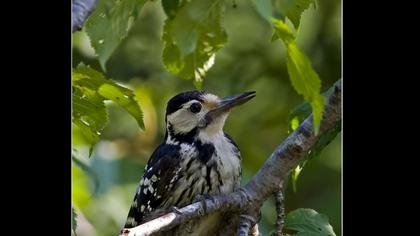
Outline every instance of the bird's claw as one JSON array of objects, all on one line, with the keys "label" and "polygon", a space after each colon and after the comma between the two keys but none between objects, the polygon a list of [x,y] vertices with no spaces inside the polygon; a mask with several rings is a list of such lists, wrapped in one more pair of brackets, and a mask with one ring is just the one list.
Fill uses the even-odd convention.
[{"label": "bird's claw", "polygon": [[204,211],[202,215],[206,214],[207,210],[207,206],[206,201],[207,199],[212,200],[213,200],[213,197],[210,195],[196,195],[194,199],[194,202],[201,202],[203,208],[203,212]]}]

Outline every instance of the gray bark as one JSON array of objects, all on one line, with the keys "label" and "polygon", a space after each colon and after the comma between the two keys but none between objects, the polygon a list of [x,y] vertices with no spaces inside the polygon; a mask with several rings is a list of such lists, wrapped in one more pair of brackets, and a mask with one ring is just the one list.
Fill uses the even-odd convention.
[{"label": "gray bark", "polygon": [[82,29],[84,23],[94,9],[96,4],[96,0],[73,0],[72,3],[72,32],[78,31]]},{"label": "gray bark", "polygon": [[281,236],[282,231],[284,223],[285,212],[284,205],[284,197],[283,193],[284,191],[283,187],[283,183],[284,182],[280,183],[280,189],[274,194],[276,206],[277,218],[275,226],[276,229],[273,235],[271,236]]}]

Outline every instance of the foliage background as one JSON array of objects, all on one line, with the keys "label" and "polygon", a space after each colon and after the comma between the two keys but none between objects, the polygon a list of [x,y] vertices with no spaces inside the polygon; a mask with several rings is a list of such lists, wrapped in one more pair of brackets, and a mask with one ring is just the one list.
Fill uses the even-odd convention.
[{"label": "foliage background", "polygon": [[[134,90],[143,112],[146,131],[140,131],[136,122],[128,113],[111,103],[109,105],[109,123],[101,136],[101,140],[95,147],[92,157],[88,158],[89,147],[85,145],[82,136],[77,135],[77,126],[72,139],[73,146],[80,150],[76,154],[81,162],[90,167],[87,172],[75,164],[72,168],[72,198],[79,216],[77,231],[78,235],[116,235],[124,223],[134,192],[143,173],[143,168],[151,153],[162,140],[165,132],[164,125],[164,114],[166,103],[171,97],[182,91],[194,89],[193,83],[173,76],[166,71],[161,61],[162,50],[161,31],[165,16],[159,1],[147,1],[128,36],[116,50],[106,65],[106,76]],[[286,68],[285,50],[280,41],[270,42],[271,30],[267,22],[262,19],[251,5],[251,0],[236,1],[237,7],[232,7],[233,3],[226,2],[225,27],[229,37],[227,45],[217,53],[215,64],[206,77],[203,86],[204,90],[223,96],[250,90],[257,90],[257,97],[245,105],[233,110],[225,126],[225,131],[231,135],[239,145],[243,158],[243,183],[247,182],[258,170],[275,147],[287,137],[289,128],[288,119],[289,112],[304,100],[291,87]],[[285,206],[286,212],[298,208],[311,208],[328,216],[336,234],[341,236],[341,139],[339,134],[333,142],[324,149],[320,156],[307,163],[298,180],[296,194],[288,184]],[[303,13],[297,40],[299,46],[311,60],[322,81],[322,92],[330,87],[341,75],[341,0],[318,0],[316,10],[312,7]],[[73,33],[73,62],[75,66],[82,62],[98,70],[102,71],[88,38],[84,32]],[[260,223],[263,235],[268,235],[273,228],[275,217],[274,201],[267,201],[263,207],[262,218]]]}]

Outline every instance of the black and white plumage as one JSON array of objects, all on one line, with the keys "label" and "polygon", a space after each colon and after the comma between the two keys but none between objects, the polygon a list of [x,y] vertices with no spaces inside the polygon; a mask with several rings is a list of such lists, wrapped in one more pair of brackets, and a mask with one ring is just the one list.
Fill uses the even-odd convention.
[{"label": "black and white plumage", "polygon": [[[170,211],[172,207],[181,207],[190,204],[200,196],[205,196],[231,192],[239,188],[241,173],[241,160],[239,148],[232,139],[223,130],[223,126],[231,108],[247,101],[255,96],[254,91],[221,99],[215,95],[204,92],[191,91],[179,94],[171,99],[167,104],[166,117],[166,133],[164,142],[154,151],[145,168],[145,172],[138,187],[124,227],[131,228]],[[188,229],[178,227],[169,232],[164,232],[163,235],[183,235],[187,232],[191,235],[215,235],[223,216],[217,213],[205,217],[191,223]]]}]

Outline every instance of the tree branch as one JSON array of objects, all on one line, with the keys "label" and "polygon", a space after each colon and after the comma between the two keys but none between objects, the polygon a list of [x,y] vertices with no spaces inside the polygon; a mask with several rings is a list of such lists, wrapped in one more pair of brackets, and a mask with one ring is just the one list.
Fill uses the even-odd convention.
[{"label": "tree branch", "polygon": [[283,181],[278,185],[280,185],[280,189],[274,194],[276,206],[277,218],[275,226],[276,229],[273,235],[274,236],[281,236],[282,229],[283,229],[285,213],[284,206],[283,186]]},{"label": "tree branch", "polygon": [[[121,236],[132,236],[149,235],[155,232],[168,230],[178,225],[186,222],[194,218],[217,211],[222,212],[240,211],[243,212],[254,212],[253,209],[258,209],[269,196],[281,190],[280,185],[284,179],[298,164],[302,158],[318,140],[321,135],[333,127],[336,123],[341,121],[341,78],[335,84],[333,93],[329,96],[323,112],[323,117],[318,135],[314,135],[313,119],[311,114],[281,145],[277,147],[256,175],[243,187],[233,193],[217,195],[204,201],[197,202],[180,209],[180,214],[176,213],[169,213],[155,219],[133,228],[123,230]],[[245,220],[241,220],[243,225],[243,231],[238,230],[241,234],[249,232],[250,221]]]},{"label": "tree branch", "polygon": [[81,30],[84,23],[88,17],[92,12],[94,9],[96,4],[96,0],[73,0],[72,5],[72,32],[78,31]]},{"label": "tree branch", "polygon": [[[121,235],[128,236],[132,236],[149,235],[156,232],[168,230],[178,225],[186,222],[190,220],[222,209],[225,211],[231,211],[243,208],[247,201],[246,196],[242,191],[237,191],[230,194],[222,194],[215,197],[209,198],[204,201],[205,207],[203,204],[203,200],[189,205],[182,208],[178,209],[178,212],[171,212],[133,228],[129,229],[123,229]],[[204,208],[206,210],[204,213]]]},{"label": "tree branch", "polygon": [[[246,213],[247,214],[241,214],[240,217],[240,221],[237,227],[238,228],[237,233],[236,235],[241,236],[259,236],[258,224],[257,223],[260,219],[260,207],[262,206],[253,206],[251,210],[250,208]],[[229,234],[232,235],[234,234]]]}]

